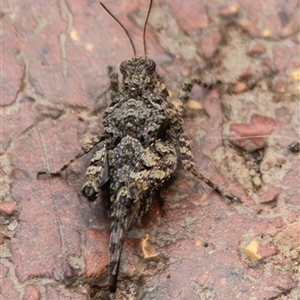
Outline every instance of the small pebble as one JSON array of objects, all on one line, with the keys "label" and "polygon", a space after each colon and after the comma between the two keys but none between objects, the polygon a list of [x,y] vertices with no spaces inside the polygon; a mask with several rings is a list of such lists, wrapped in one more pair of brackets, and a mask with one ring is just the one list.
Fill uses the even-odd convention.
[{"label": "small pebble", "polygon": [[92,52],[94,48],[94,44],[91,43],[87,43],[85,46],[85,48],[88,52]]},{"label": "small pebble", "polygon": [[10,223],[7,227],[7,228],[9,231],[13,231],[17,228],[18,224],[18,222],[19,221],[15,220],[14,221]]},{"label": "small pebble", "polygon": [[248,88],[245,82],[238,82],[238,84],[237,82],[233,88],[233,93],[238,94],[240,94],[246,91]]},{"label": "small pebble", "polygon": [[242,250],[253,260],[257,260],[261,259],[261,257],[258,252],[259,242],[257,240],[253,240]]},{"label": "small pebble", "polygon": [[187,104],[188,108],[195,111],[198,111],[203,109],[203,106],[199,102],[194,100],[190,100]]},{"label": "small pebble", "polygon": [[256,171],[253,169],[252,168],[249,172],[250,176],[252,176],[252,177],[256,175]]},{"label": "small pebble", "polygon": [[80,36],[78,31],[74,29],[75,30],[71,30],[69,34],[69,35],[71,39],[72,40],[76,42],[78,42],[80,40]]},{"label": "small pebble", "polygon": [[255,176],[254,178],[253,176],[252,182],[253,182],[255,186],[260,187],[262,183],[260,177],[259,176]]},{"label": "small pebble", "polygon": [[295,71],[291,73],[291,78],[292,76],[293,81],[300,81],[300,71]]},{"label": "small pebble", "polygon": [[225,8],[220,10],[218,14],[221,16],[226,17],[228,17],[233,16],[238,14],[240,10],[240,6],[238,4],[234,4],[232,5],[231,5]]}]

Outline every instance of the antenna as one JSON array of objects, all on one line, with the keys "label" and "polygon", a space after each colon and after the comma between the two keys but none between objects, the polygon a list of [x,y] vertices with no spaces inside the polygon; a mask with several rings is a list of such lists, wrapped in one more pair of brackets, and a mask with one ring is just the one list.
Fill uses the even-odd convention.
[{"label": "antenna", "polygon": [[[128,32],[121,22],[107,9],[103,3],[99,2],[100,4],[113,19],[120,25],[126,34],[131,44],[134,54],[135,57],[136,55],[136,50],[132,40]],[[149,10],[146,21],[147,23],[147,20],[150,12]],[[151,0],[150,6],[151,8],[152,1],[153,0]],[[144,24],[146,25],[146,23]]]},{"label": "antenna", "polygon": [[146,56],[147,54],[146,45],[146,41],[145,37],[146,33],[146,27],[148,20],[148,19],[150,15],[152,4],[153,0],[150,0],[150,2],[149,6],[148,11],[144,25],[143,32],[143,38],[144,52]]}]

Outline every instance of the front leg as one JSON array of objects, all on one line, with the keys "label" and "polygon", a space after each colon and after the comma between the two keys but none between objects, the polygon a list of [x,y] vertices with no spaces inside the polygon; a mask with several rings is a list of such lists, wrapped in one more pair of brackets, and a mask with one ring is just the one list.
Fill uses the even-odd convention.
[{"label": "front leg", "polygon": [[65,170],[74,162],[81,157],[89,152],[97,145],[106,138],[105,135],[101,134],[94,137],[87,143],[81,147],[81,148],[75,157],[74,157],[61,167],[57,172],[51,173],[50,173],[43,171],[38,172],[37,176],[44,175],[57,176],[61,176],[61,173]]},{"label": "front leg", "polygon": [[112,102],[114,102],[117,94],[118,94],[119,88],[118,73],[113,72],[113,73],[110,74],[110,88],[111,98]]},{"label": "front leg", "polygon": [[180,96],[180,100],[183,105],[185,105],[188,101],[190,97],[191,92],[194,85],[195,84],[196,84],[205,88],[206,89],[210,89],[214,87],[214,86],[218,86],[220,83],[219,81],[214,84],[210,84],[204,83],[200,80],[195,78],[187,78],[184,83]]},{"label": "front leg", "polygon": [[195,83],[195,79],[187,78],[184,83],[180,96],[180,100],[183,105],[185,105],[187,102],[189,100],[192,89]]}]

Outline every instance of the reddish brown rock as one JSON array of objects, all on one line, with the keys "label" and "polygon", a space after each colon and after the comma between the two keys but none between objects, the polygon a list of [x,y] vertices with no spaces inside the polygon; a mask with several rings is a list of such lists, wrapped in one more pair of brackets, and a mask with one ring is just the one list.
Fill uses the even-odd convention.
[{"label": "reddish brown rock", "polygon": [[1,76],[2,84],[1,105],[5,105],[4,106],[12,104],[16,99],[18,92],[22,89],[23,82],[22,82],[25,70],[25,66],[23,62],[17,56],[23,45],[13,22],[6,17],[2,23],[2,29],[1,42],[5,47],[5,51],[2,51],[1,56],[1,68],[2,72]]},{"label": "reddish brown rock", "polygon": [[10,216],[16,212],[18,207],[18,205],[16,201],[11,201],[7,202],[0,202],[0,214],[1,214],[5,215]]},{"label": "reddish brown rock", "polygon": [[274,239],[274,243],[278,248],[283,250],[285,254],[286,255],[287,255],[287,251],[289,251],[292,249],[298,249],[299,251],[300,231],[300,222],[298,217],[298,220],[294,223],[289,225],[276,235]]},{"label": "reddish brown rock", "polygon": [[0,263],[0,279],[4,278],[7,274],[9,270],[7,266],[3,265],[4,264]]},{"label": "reddish brown rock", "polygon": [[278,252],[276,247],[271,243],[266,243],[268,244],[259,244],[258,248],[258,252],[260,256],[261,259],[264,259],[274,255]]},{"label": "reddish brown rock", "polygon": [[252,78],[254,74],[253,75],[253,70],[249,67],[241,71],[240,76],[239,74],[239,79],[242,80],[248,80]]},{"label": "reddish brown rock", "polygon": [[86,231],[86,243],[84,251],[85,265],[85,274],[87,278],[95,278],[99,277],[106,271],[106,267],[108,264],[108,259],[109,232],[105,231],[100,231],[91,229]]},{"label": "reddish brown rock", "polygon": [[250,124],[232,124],[230,127],[230,140],[236,145],[243,148],[247,151],[253,151],[257,149],[262,148],[266,145],[267,136],[270,135],[275,128],[277,123],[273,119],[255,114],[251,116]]},{"label": "reddish brown rock", "polygon": [[86,293],[81,293],[77,291],[75,292],[70,292],[62,291],[54,285],[46,284],[48,285],[44,285],[45,291],[46,289],[45,294],[47,295],[48,299],[70,300],[85,300],[89,299],[89,298]]},{"label": "reddish brown rock", "polygon": [[276,69],[271,58],[267,56],[266,56],[262,58],[262,62],[261,66],[262,70],[265,75],[270,75],[276,73]]},{"label": "reddish brown rock", "polygon": [[211,275],[207,274],[209,273],[203,273],[205,274],[201,274],[198,278],[198,282],[200,286],[204,286],[209,279],[210,279]]},{"label": "reddish brown rock", "polygon": [[3,234],[1,232],[0,235],[0,245],[3,245],[5,241],[5,238]]},{"label": "reddish brown rock", "polygon": [[262,188],[259,193],[260,201],[260,203],[268,203],[274,201],[276,198],[283,190],[282,188],[278,188],[273,186],[266,186]]},{"label": "reddish brown rock", "polygon": [[[259,299],[268,299],[277,298],[285,295],[286,291],[290,291],[297,286],[297,284],[288,273],[276,268],[272,264],[268,269],[268,270],[260,273],[259,281],[263,281],[266,285],[262,288],[263,287],[255,285],[255,296]],[[291,300],[295,300],[292,297]]]},{"label": "reddish brown rock", "polygon": [[266,49],[264,45],[260,43],[255,43],[255,44],[251,46],[249,50],[248,49],[247,53],[249,56],[254,56],[264,54],[266,51]]},{"label": "reddish brown rock", "polygon": [[241,28],[249,34],[252,38],[257,37],[261,36],[260,35],[259,31],[258,30],[254,24],[247,20],[240,22],[240,24]]},{"label": "reddish brown rock", "polygon": [[[179,1],[172,1],[167,4],[170,5],[170,10],[173,16],[178,18],[178,22],[180,29],[186,32],[190,35],[196,34],[195,33],[200,30],[209,27],[209,18],[206,7],[197,0],[190,0],[183,5],[182,6]],[[179,10],[178,9],[179,5],[181,5]]]},{"label": "reddish brown rock", "polygon": [[1,140],[1,147],[0,151],[5,150],[11,142],[13,140],[18,136],[24,131],[33,125],[36,121],[36,117],[32,109],[33,103],[32,99],[27,97],[23,97],[20,101],[18,109],[12,114],[5,114],[1,116],[1,120],[5,125],[2,129],[3,138]]},{"label": "reddish brown rock", "polygon": [[[246,82],[253,79],[258,84],[248,93],[235,95],[208,93],[198,98],[205,109],[191,118],[187,118],[184,125],[189,133],[197,163],[195,167],[227,191],[234,185],[241,196],[242,204],[228,204],[208,187],[179,168],[171,182],[164,190],[166,216],[162,218],[153,214],[142,220],[143,228],[133,228],[131,240],[138,241],[134,248],[125,243],[124,275],[134,281],[138,276],[135,268],[145,268],[146,272],[137,283],[144,299],[195,299],[200,294],[203,298],[230,299],[275,299],[286,298],[297,299],[299,289],[297,284],[298,274],[293,273],[298,251],[299,230],[294,224],[299,220],[299,156],[288,152],[287,147],[291,139],[297,139],[297,101],[290,101],[298,82],[299,41],[298,20],[299,1],[249,1],[245,0],[226,3],[219,1],[208,1],[199,5],[199,0],[170,2],[155,0],[150,20],[157,14],[157,27],[150,21],[147,30],[147,54],[156,61],[158,70],[170,88],[176,86],[172,96],[177,97],[185,77],[197,75],[205,68],[224,83]],[[128,40],[117,23],[93,1],[66,1],[66,5],[46,5],[42,2],[16,0],[14,5],[2,6],[4,71],[10,81],[3,91],[4,107],[3,112],[2,153],[9,169],[12,200],[17,201],[21,220],[13,239],[5,238],[4,248],[8,245],[12,255],[2,265],[15,267],[15,275],[10,269],[4,280],[17,280],[34,280],[34,287],[40,290],[41,298],[72,300],[92,297],[63,284],[67,278],[77,279],[76,285],[80,290],[86,281],[82,261],[82,249],[87,228],[109,228],[110,221],[101,205],[102,199],[90,205],[77,196],[90,155],[79,159],[62,177],[47,181],[36,181],[36,172],[41,169],[55,171],[66,161],[74,156],[82,143],[91,134],[102,132],[101,114],[109,101],[107,67],[118,68],[118,63],[133,56]],[[270,148],[287,156],[277,167],[272,160],[268,167],[280,181],[281,191],[278,204],[273,202],[272,181],[262,185],[271,187],[261,194],[255,191],[255,201],[247,196],[241,164],[222,145],[229,122],[246,124],[247,113],[263,115],[265,110],[276,122],[276,134],[272,136]],[[171,28],[166,33],[173,32],[173,20],[177,31],[198,48],[205,33],[220,29],[227,39],[207,51],[209,60],[201,58],[201,48],[190,60],[181,59],[183,52],[189,50],[184,43],[172,52],[165,51],[161,41],[168,40],[170,45],[178,36],[164,35],[158,38],[160,25]],[[117,10],[107,2],[108,7],[128,29],[138,49],[138,54],[142,54],[142,29],[148,1],[120,1]],[[239,243],[245,233],[257,236],[263,232],[269,232],[279,253],[270,257],[271,244],[265,249],[266,263],[253,268],[244,263],[238,255]],[[151,243],[161,255],[146,262],[137,254],[143,230],[151,236]],[[28,282],[15,287],[2,280],[0,289],[6,288],[4,299],[20,299],[26,294]],[[102,269],[106,270],[109,237],[108,233],[94,239],[92,248],[96,256],[100,242],[103,255],[99,260]],[[273,53],[250,57],[246,53],[252,44],[261,43],[256,37],[269,38],[266,44]],[[219,17],[220,7],[238,4],[242,13]],[[219,164],[209,156],[219,147],[224,153],[224,160]],[[290,83],[282,94],[280,85],[273,84],[274,90],[270,90],[270,84],[277,83],[277,77]],[[287,101],[272,102],[274,91],[287,96]],[[247,68],[254,74],[250,77],[240,78]],[[127,293],[120,277],[119,294]],[[257,203],[257,196],[270,202]],[[170,16],[171,23],[164,24],[166,15]],[[151,273],[156,261],[159,271]],[[86,119],[78,123],[78,115]],[[138,21],[133,21],[132,15],[138,16]],[[63,110],[63,116],[54,109]],[[195,237],[204,241],[195,243]],[[95,115],[95,105],[100,115]],[[198,91],[194,89],[194,95],[198,96]],[[244,32],[239,31],[239,23]],[[229,24],[231,16],[234,22]]]},{"label": "reddish brown rock", "polygon": [[272,91],[275,93],[282,94],[286,92],[286,88],[287,84],[286,79],[278,77],[274,80],[272,87]]},{"label": "reddish brown rock", "polygon": [[5,279],[1,281],[0,288],[0,298],[3,299],[19,299],[20,294],[15,288],[13,282],[7,279]]},{"label": "reddish brown rock", "polygon": [[39,290],[33,285],[26,285],[25,288],[25,292],[22,299],[25,300],[39,300],[41,296],[41,294]]},{"label": "reddish brown rock", "polygon": [[[285,75],[287,69],[292,68],[290,69],[294,68],[294,65],[297,60],[298,62],[299,52],[299,51],[297,47],[290,47],[284,44],[274,44],[273,49],[272,47],[273,53],[273,63],[276,69],[276,70],[279,74],[284,76],[284,73]],[[285,54],[289,53],[289,55]]]},{"label": "reddish brown rock", "polygon": [[56,109],[48,107],[44,105],[36,105],[35,108],[39,116],[44,117],[50,117],[54,119],[58,118],[63,112],[61,109]]},{"label": "reddish brown rock", "polygon": [[218,14],[223,17],[231,17],[237,15],[240,11],[240,5],[236,3],[234,4],[233,4],[222,9],[220,9]]},{"label": "reddish brown rock", "polygon": [[220,43],[222,39],[222,37],[219,31],[218,30],[214,30],[210,32],[207,32],[202,38],[200,42],[200,48],[204,56],[208,59],[213,57],[218,49]]}]

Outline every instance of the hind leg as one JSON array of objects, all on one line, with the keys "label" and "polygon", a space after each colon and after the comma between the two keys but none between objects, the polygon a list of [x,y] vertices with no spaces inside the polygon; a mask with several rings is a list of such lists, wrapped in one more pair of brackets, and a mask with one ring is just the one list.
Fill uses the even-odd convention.
[{"label": "hind leg", "polygon": [[95,200],[98,194],[100,188],[104,186],[108,181],[110,177],[109,172],[109,167],[107,147],[105,142],[100,149],[95,152],[86,171],[85,180],[81,189],[81,192],[91,201]]},{"label": "hind leg", "polygon": [[[186,134],[183,130],[181,125],[183,121],[177,116],[179,115],[171,116],[170,122],[173,126],[168,133],[171,138],[176,143],[177,141],[179,148],[179,152],[180,152],[183,165],[186,170],[198,178],[203,181],[212,188],[220,195],[227,198],[232,201],[239,201],[239,199],[229,194],[224,193],[219,187],[201,173],[197,172],[194,166],[195,164],[193,155],[191,150],[190,141]],[[200,80],[194,79],[186,79],[182,91],[180,95],[180,99],[182,104],[186,104],[189,99],[194,84],[197,84],[209,89],[213,86],[211,85],[203,84]]]},{"label": "hind leg", "polygon": [[181,156],[183,165],[186,170],[198,178],[203,181],[209,186],[214,189],[217,193],[224,197],[225,197],[231,201],[235,201],[236,202],[240,200],[236,197],[229,194],[224,193],[219,187],[206,177],[202,174],[196,171],[195,166],[194,158],[192,154],[190,143],[190,141],[187,135],[182,131],[178,136],[179,145],[179,149]]}]

